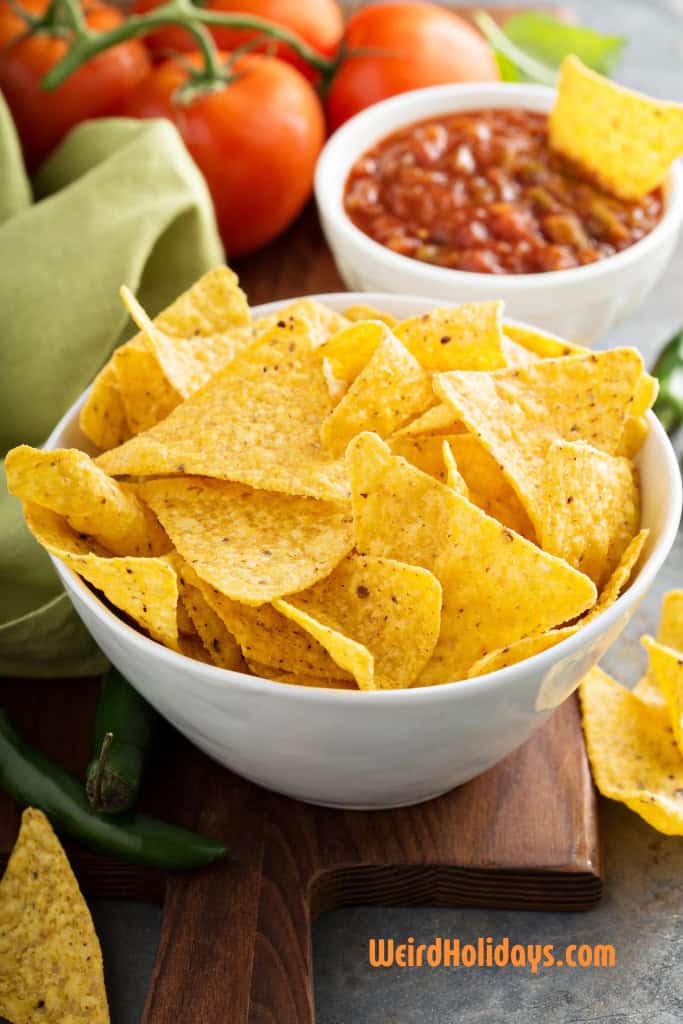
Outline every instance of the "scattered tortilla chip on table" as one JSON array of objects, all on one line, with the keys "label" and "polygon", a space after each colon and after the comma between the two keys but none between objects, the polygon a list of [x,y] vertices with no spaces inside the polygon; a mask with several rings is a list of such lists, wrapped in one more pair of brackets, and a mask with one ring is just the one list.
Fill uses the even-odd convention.
[{"label": "scattered tortilla chip on table", "polygon": [[353,674],[361,689],[403,689],[412,683],[430,658],[439,634],[441,599],[441,588],[436,578],[424,569],[384,558],[353,554],[346,558],[331,575],[306,591],[274,602],[274,607],[314,636],[327,650],[340,667]]},{"label": "scattered tortilla chip on table", "polygon": [[596,785],[604,796],[622,802],[660,832],[670,835],[683,835],[683,757],[674,736],[667,707],[649,705],[598,668],[594,668],[582,681],[580,688],[584,734]]},{"label": "scattered tortilla chip on table", "polygon": [[154,514],[137,497],[131,489],[107,476],[86,454],[75,449],[57,449],[45,451],[22,445],[9,452],[5,462],[9,491],[21,499],[44,507],[65,516],[73,529],[78,533],[90,536],[113,554],[143,556],[162,554],[170,550],[169,540]]},{"label": "scattered tortilla chip on table", "polygon": [[185,473],[235,481],[259,488],[335,500],[348,498],[348,485],[344,463],[323,450],[320,440],[320,425],[333,408],[321,367],[312,355],[309,327],[304,321],[289,321],[272,329],[217,374],[202,390],[186,400],[161,423],[98,458],[98,464],[110,475],[157,475]]},{"label": "scattered tortilla chip on table", "polygon": [[35,808],[23,812],[20,833],[0,884],[0,1014],[14,1024],[107,1024],[110,1020],[105,987],[101,949],[89,911],[65,854],[45,815]]},{"label": "scattered tortilla chip on table", "polygon": [[244,485],[198,477],[184,476],[151,481],[139,485],[139,492],[160,519],[177,550],[201,578],[227,596],[247,604],[257,605],[306,588],[328,575],[353,547],[352,513],[347,503],[326,501],[253,489]]},{"label": "scattered tortilla chip on table", "polygon": [[651,671],[659,689],[665,699],[669,714],[674,736],[683,758],[683,652],[668,647],[646,635],[642,640],[643,644],[648,652]]},{"label": "scattered tortilla chip on table", "polygon": [[395,328],[396,335],[424,368],[431,371],[466,370],[493,370],[506,365],[503,349],[502,315],[503,302],[497,300],[471,303],[450,307],[443,307],[404,321]]},{"label": "scattered tortilla chip on table", "polygon": [[673,161],[683,153],[683,105],[654,99],[619,85],[589,69],[574,54],[565,58],[560,69],[555,103],[549,117],[549,145],[579,165],[601,184],[604,189],[623,200],[638,200],[663,183]]}]

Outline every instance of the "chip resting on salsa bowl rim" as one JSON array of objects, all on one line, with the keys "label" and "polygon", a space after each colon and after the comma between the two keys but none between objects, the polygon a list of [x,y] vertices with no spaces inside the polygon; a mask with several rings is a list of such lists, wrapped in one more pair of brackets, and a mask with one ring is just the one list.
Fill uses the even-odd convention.
[{"label": "chip resting on salsa bowl rim", "polygon": [[[325,233],[343,277],[350,287],[424,294],[463,302],[473,298],[504,297],[508,313],[580,341],[589,341],[638,302],[668,262],[683,215],[683,187],[675,161],[683,152],[683,105],[655,100],[619,86],[586,68],[576,57],[567,57],[562,66],[556,92],[545,87],[503,83],[440,86],[393,98],[356,116],[330,139],[318,163],[316,195]],[[578,301],[579,286],[590,315],[571,311]]]},{"label": "chip resting on salsa bowl rim", "polygon": [[[508,666],[573,635],[607,609],[629,585],[649,534],[641,522],[641,490],[636,458],[648,431],[647,412],[657,392],[637,350],[626,347],[595,353],[529,327],[506,322],[500,301],[442,307],[400,320],[372,307],[332,309],[313,299],[294,300],[271,316],[253,316],[231,270],[217,267],[152,322],[126,294],[141,331],[100,371],[80,412],[81,429],[94,445],[92,456],[75,449],[41,451],[22,444],[7,455],[8,487],[24,504],[27,524],[39,542],[155,642],[208,664],[299,686],[373,691],[430,687],[475,677],[492,665]],[[139,358],[145,389],[128,389],[130,364],[120,376],[117,367]]]}]

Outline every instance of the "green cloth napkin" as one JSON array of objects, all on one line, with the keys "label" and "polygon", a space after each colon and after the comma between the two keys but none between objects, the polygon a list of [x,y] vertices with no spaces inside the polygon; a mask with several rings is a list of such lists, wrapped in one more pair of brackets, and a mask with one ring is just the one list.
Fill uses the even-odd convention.
[{"label": "green cloth napkin", "polygon": [[[170,122],[109,119],[82,124],[70,134],[33,180],[33,202],[11,118],[0,94],[0,427],[0,455],[18,443],[42,444],[63,413],[90,382],[118,344],[132,331],[117,292],[122,283],[128,285],[153,315],[210,268],[224,261],[207,187]],[[107,664],[73,611],[47,556],[24,527],[19,502],[7,493],[3,468],[0,477],[0,675],[57,677],[92,674]]]}]

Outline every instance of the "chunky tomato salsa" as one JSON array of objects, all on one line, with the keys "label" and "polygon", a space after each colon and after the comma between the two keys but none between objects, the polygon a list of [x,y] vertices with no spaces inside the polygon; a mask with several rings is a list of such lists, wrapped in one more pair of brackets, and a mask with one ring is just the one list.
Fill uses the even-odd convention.
[{"label": "chunky tomato salsa", "polygon": [[602,260],[632,245],[650,231],[662,215],[663,201],[659,188],[638,202],[621,201],[592,183],[580,170],[548,147],[546,114],[517,109],[492,109],[449,114],[407,126],[380,141],[353,165],[345,186],[345,210],[354,224],[370,237],[397,253],[439,266],[470,272],[519,274],[562,270]]}]

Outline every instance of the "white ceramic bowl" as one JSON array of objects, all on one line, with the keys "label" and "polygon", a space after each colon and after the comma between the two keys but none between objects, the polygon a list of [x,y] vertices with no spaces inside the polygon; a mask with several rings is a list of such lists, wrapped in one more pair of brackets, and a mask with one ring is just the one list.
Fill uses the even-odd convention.
[{"label": "white ceramic bowl", "polygon": [[[658,421],[651,415],[650,433],[639,460],[643,495],[642,521],[652,532],[638,575],[626,593],[608,610],[575,635],[546,652],[507,669],[475,679],[430,688],[396,691],[360,692],[290,686],[209,666],[172,652],[136,631],[110,611],[77,576],[53,558],[55,567],[80,617],[109,659],[162,714],[203,751],[237,773],[271,789],[310,802],[345,808],[384,808],[412,804],[434,797],[481,773],[519,746],[572,691],[618,636],[649,587],[673,544],[681,507],[681,483],[675,455]],[[362,298],[402,319],[434,307],[434,301],[381,294],[362,296],[347,293],[317,297],[338,311]],[[85,394],[66,414],[46,442],[46,448],[75,447],[94,451],[78,427],[78,416]],[[255,308],[257,316],[272,313],[285,303],[274,303]]]},{"label": "white ceramic bowl", "polygon": [[352,118],[329,139],[319,159],[315,181],[315,193],[323,229],[341,275],[350,289],[435,297],[451,304],[502,297],[507,315],[557,333],[570,340],[587,344],[636,310],[670,261],[683,219],[683,172],[679,164],[673,166],[665,187],[666,207],[660,223],[643,239],[617,255],[590,265],[565,271],[520,275],[493,275],[464,272],[434,266],[398,254],[369,238],[353,224],[342,208],[345,181],[355,160],[376,142],[402,126],[438,114],[478,108],[520,107],[536,111],[550,111],[554,100],[554,90],[542,86],[502,83],[444,85],[402,94],[371,107]]}]

